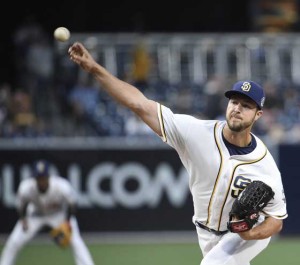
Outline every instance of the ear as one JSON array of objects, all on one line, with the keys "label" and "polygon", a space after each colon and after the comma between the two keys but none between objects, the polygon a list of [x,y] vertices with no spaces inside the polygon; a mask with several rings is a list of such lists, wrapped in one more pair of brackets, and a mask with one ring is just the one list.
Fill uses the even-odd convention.
[{"label": "ear", "polygon": [[262,116],[263,112],[262,110],[258,110],[256,113],[255,117],[255,121],[256,121]]}]

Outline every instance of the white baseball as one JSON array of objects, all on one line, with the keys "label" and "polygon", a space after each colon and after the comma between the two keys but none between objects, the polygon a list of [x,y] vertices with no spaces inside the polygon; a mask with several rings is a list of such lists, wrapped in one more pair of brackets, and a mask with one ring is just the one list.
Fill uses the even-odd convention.
[{"label": "white baseball", "polygon": [[67,41],[70,37],[70,31],[65,27],[59,27],[55,29],[54,34],[55,39],[59,41],[63,42]]}]

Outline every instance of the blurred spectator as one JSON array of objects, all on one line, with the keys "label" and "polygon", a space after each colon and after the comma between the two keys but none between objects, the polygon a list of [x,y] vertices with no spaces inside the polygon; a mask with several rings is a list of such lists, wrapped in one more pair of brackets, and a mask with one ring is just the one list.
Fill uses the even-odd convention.
[{"label": "blurred spectator", "polygon": [[274,108],[282,110],[284,105],[284,99],[281,94],[281,91],[274,82],[268,80],[264,82],[263,81],[263,85],[266,96],[266,100],[267,99],[265,104],[264,109],[274,109]]},{"label": "blurred spectator", "polygon": [[12,123],[12,127],[11,136],[30,137],[36,136],[35,127],[37,123],[37,118],[33,111],[32,106],[32,99],[28,93],[20,89],[16,90],[12,97],[10,107],[10,112]]},{"label": "blurred spectator", "polygon": [[[193,95],[191,87],[191,84],[187,83],[183,83],[185,84],[179,84],[172,89],[171,90],[171,86],[165,89],[170,90],[170,92],[168,92],[167,97],[168,101],[171,102],[173,109],[177,112],[188,114],[192,111],[193,111],[192,107],[193,99]],[[157,93],[163,94],[165,92],[161,91],[157,91]]]},{"label": "blurred spectator", "polygon": [[12,92],[7,98],[7,116],[5,123],[1,128],[1,133],[3,137],[12,138],[16,138],[20,137],[22,138],[47,137],[52,136],[51,131],[43,120],[39,118],[34,112],[32,103],[32,99],[29,93],[21,89],[17,89],[16,91]]},{"label": "blurred spectator", "polygon": [[136,115],[132,115],[126,119],[125,126],[125,130],[126,136],[144,136],[148,135],[153,136],[153,133],[149,126],[148,126]]},{"label": "blurred spectator", "polygon": [[96,130],[97,124],[96,116],[99,106],[100,99],[99,88],[93,85],[93,81],[90,77],[84,76],[79,81],[71,90],[68,96],[68,101],[71,111],[72,117],[74,120],[78,131],[74,132],[83,135],[87,132],[84,130],[89,129],[90,133],[92,133],[90,130]]},{"label": "blurred spectator", "polygon": [[274,123],[270,125],[268,133],[266,135],[268,136],[265,138],[269,138],[266,143],[275,144],[279,144],[283,142],[285,140],[286,134],[285,130],[282,124],[278,123]]},{"label": "blurred spectator", "polygon": [[293,144],[298,143],[299,145],[300,141],[300,124],[298,123],[294,124],[294,125],[291,130],[287,131],[285,135],[284,141],[280,141],[283,142]]},{"label": "blurred spectator", "polygon": [[[16,82],[17,80],[16,86],[20,86],[24,85],[25,81],[27,78],[27,61],[23,59],[26,58],[31,45],[38,40],[43,33],[43,29],[40,23],[37,22],[36,17],[32,14],[28,14],[24,19],[17,28],[13,36],[13,41],[15,53],[14,56],[14,63],[16,71]],[[22,60],[19,59],[22,58]]]},{"label": "blurred spectator", "polygon": [[16,54],[15,64],[17,71],[17,86],[20,87],[26,88],[31,95],[35,109],[38,115],[42,115],[49,118],[51,105],[49,102],[52,92],[54,72],[54,55],[53,44],[51,41],[50,37],[40,24],[38,23],[33,15],[29,15],[16,31],[14,35],[14,42]]},{"label": "blurred spectator", "polygon": [[298,7],[298,0],[256,0],[252,2],[252,12],[253,24],[254,30],[258,31],[267,32],[289,32],[294,31],[297,27],[299,22]]},{"label": "blurred spectator", "polygon": [[127,81],[128,81],[138,87],[143,91],[146,89],[149,84],[149,76],[151,68],[152,62],[151,64],[151,59],[146,45],[141,39],[134,47],[132,54],[132,62],[131,67],[127,76]]},{"label": "blurred spectator", "polygon": [[218,77],[213,77],[207,81],[204,87],[204,98],[205,106],[203,112],[204,116],[208,119],[215,119],[221,115],[222,115],[225,109],[223,102],[226,104],[226,97],[224,100],[224,88],[227,87],[227,83],[225,79]]},{"label": "blurred spectator", "polygon": [[35,107],[37,114],[41,115],[45,117],[49,117],[51,105],[49,99],[52,95],[53,82],[54,70],[54,53],[53,48],[51,43],[46,35],[41,35],[35,42],[31,44],[26,57],[25,56],[27,71],[28,69],[27,79],[25,84],[29,91],[33,99]]}]

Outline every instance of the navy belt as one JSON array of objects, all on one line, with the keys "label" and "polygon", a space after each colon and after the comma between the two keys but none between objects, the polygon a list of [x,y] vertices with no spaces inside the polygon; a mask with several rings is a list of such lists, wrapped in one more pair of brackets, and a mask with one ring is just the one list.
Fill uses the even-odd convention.
[{"label": "navy belt", "polygon": [[229,231],[228,230],[222,231],[218,231],[210,228],[201,223],[202,222],[195,221],[196,225],[201,228],[218,236],[220,236],[225,234]]}]

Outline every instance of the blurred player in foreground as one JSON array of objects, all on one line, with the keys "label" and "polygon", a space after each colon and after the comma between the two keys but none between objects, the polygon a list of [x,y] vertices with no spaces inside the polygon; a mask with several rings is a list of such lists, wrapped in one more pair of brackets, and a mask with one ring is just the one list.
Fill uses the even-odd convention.
[{"label": "blurred player in foreground", "polygon": [[85,243],[81,237],[77,221],[75,216],[76,200],[75,193],[70,183],[65,179],[59,176],[49,174],[49,165],[47,161],[39,160],[34,164],[33,171],[33,177],[24,180],[20,183],[17,194],[17,206],[19,214],[19,218],[3,249],[0,262],[0,265],[13,265],[21,249],[43,228],[47,228],[51,231],[56,228],[64,224],[70,228],[71,237],[69,242],[62,242],[62,246],[58,241],[55,242],[62,247],[66,247],[71,246],[76,265],[93,265],[94,263]]},{"label": "blurred player in foreground", "polygon": [[[189,175],[190,189],[193,197],[194,207],[193,222],[196,226],[200,248],[203,254],[201,265],[246,265],[269,244],[271,236],[280,232],[287,214],[283,187],[280,173],[271,154],[259,138],[251,133],[252,126],[263,114],[263,106],[265,98],[263,88],[259,85],[252,81],[239,81],[225,95],[229,100],[226,112],[226,121],[210,120],[201,120],[189,115],[175,114],[168,108],[144,96],[139,89],[117,78],[96,62],[89,52],[82,44],[77,42],[69,48],[70,59],[80,66],[84,71],[91,73],[99,83],[100,87],[104,90],[117,102],[133,111],[139,117],[165,142],[176,150]],[[227,226],[230,210],[234,201],[246,186],[254,180],[260,180],[272,187],[276,195],[265,208],[257,225],[251,229],[240,233],[229,232]]]}]

